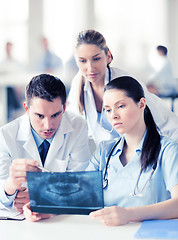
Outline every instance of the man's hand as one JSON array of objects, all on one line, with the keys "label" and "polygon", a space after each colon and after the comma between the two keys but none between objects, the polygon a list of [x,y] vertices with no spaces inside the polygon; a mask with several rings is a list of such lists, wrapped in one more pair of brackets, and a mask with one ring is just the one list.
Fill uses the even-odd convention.
[{"label": "man's hand", "polygon": [[50,214],[44,214],[40,213],[32,212],[30,208],[30,203],[26,203],[28,204],[24,205],[23,210],[23,214],[24,214],[26,219],[32,222],[34,222],[38,221],[42,219],[47,219],[51,217],[52,216],[54,215]]},{"label": "man's hand", "polygon": [[23,206],[27,203],[29,202],[29,198],[28,189],[24,187],[20,187],[22,188],[18,189],[18,192],[15,199],[14,200],[14,205],[17,211],[21,212],[22,214],[23,210]]},{"label": "man's hand", "polygon": [[17,190],[21,188],[22,183],[26,182],[26,172],[29,171],[42,171],[37,168],[37,166],[40,164],[36,161],[31,159],[14,159],[10,167],[9,174],[9,176],[6,182],[4,187],[4,191],[9,195],[13,195],[16,191]]}]

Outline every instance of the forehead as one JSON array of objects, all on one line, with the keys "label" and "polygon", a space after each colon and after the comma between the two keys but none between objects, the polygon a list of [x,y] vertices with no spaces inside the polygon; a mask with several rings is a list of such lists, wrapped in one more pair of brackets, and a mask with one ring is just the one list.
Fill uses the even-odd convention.
[{"label": "forehead", "polygon": [[98,46],[94,44],[84,44],[86,43],[79,45],[76,50],[76,54],[80,57],[87,55],[91,55],[92,56],[97,54],[101,54],[104,53],[104,50],[103,50]]},{"label": "forehead", "polygon": [[62,110],[63,109],[63,105],[60,97],[53,99],[53,101],[51,102],[41,98],[35,97],[31,99],[30,105],[30,109],[34,111],[35,112],[43,114],[47,114],[48,115],[53,114],[57,112]]},{"label": "forehead", "polygon": [[124,90],[114,89],[109,89],[111,90],[107,90],[104,92],[103,101],[104,105],[107,105],[114,104],[119,101],[128,101],[132,99],[127,96],[125,91]]}]

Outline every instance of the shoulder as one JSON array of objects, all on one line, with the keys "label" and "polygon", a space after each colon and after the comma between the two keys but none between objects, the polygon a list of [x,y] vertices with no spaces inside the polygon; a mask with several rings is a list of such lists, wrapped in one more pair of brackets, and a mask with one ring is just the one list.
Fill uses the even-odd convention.
[{"label": "shoulder", "polygon": [[22,123],[28,121],[28,118],[26,114],[6,124],[1,127],[0,126],[0,131],[4,132],[8,132],[12,131],[11,134],[16,130],[14,129],[18,129],[21,125]]},{"label": "shoulder", "polygon": [[130,76],[129,73],[121,69],[114,67],[110,67],[111,72],[112,80],[118,77],[125,76]]},{"label": "shoulder", "polygon": [[175,150],[175,152],[176,150],[178,155],[178,143],[174,140],[170,138],[165,136],[161,136],[161,149],[164,150],[168,148],[170,149],[170,148]]},{"label": "shoulder", "polygon": [[73,111],[67,110],[66,109],[64,116],[62,117],[66,118],[64,119],[71,123],[72,126],[74,127],[81,126],[81,127],[85,125],[86,125],[86,120],[81,116],[77,114],[72,112]]},{"label": "shoulder", "polygon": [[99,145],[98,150],[101,154],[102,151],[103,154],[108,155],[113,148],[118,142],[121,138],[117,138],[109,140],[101,141]]},{"label": "shoulder", "polygon": [[82,75],[81,74],[79,70],[78,72],[74,77],[72,80],[71,85],[72,83],[72,86],[75,84],[79,83],[80,80]]}]

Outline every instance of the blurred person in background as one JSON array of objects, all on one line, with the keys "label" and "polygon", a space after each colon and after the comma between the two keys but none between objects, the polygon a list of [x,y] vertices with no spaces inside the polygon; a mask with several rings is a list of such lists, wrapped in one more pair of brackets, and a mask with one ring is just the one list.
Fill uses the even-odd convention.
[{"label": "blurred person in background", "polygon": [[[94,30],[86,30],[79,33],[76,40],[75,49],[75,56],[79,71],[72,81],[68,99],[68,104],[67,108],[76,113],[81,114],[86,118],[89,130],[89,139],[93,139],[96,146],[102,141],[112,139],[118,136],[118,133],[113,128],[109,121],[108,121],[106,113],[103,108],[103,89],[106,84],[115,78],[128,75],[126,72],[118,68],[110,67],[113,57],[106,43],[104,36],[100,33]],[[153,117],[162,134],[170,137],[177,141],[178,141],[178,117],[167,108],[162,100],[155,95],[148,92],[145,85],[142,82],[141,84],[145,92],[147,103],[153,115]]]},{"label": "blurred person in background", "polygon": [[168,50],[165,46],[159,45],[156,49],[156,55],[155,55],[150,58],[150,62],[151,68],[152,73],[148,79],[146,84],[149,91],[159,96],[169,96],[176,93],[177,90],[178,92],[176,80],[173,75],[172,66],[170,61],[168,57]]},{"label": "blurred person in background", "polygon": [[[6,78],[11,77],[15,78],[19,74],[23,73],[27,70],[25,66],[25,65],[18,61],[17,61],[13,55],[13,51],[14,45],[12,42],[8,41],[5,45],[5,52],[6,56],[4,60],[0,63],[0,76],[5,79]],[[16,86],[14,87],[7,87],[8,105],[8,119],[9,121],[17,117],[16,112],[21,112],[23,106],[22,102],[24,101],[24,88],[20,86]]]},{"label": "blurred person in background", "polygon": [[37,68],[36,70],[41,73],[60,73],[60,77],[62,75],[63,69],[63,64],[62,59],[51,51],[49,47],[49,42],[47,38],[46,37],[42,37],[41,42],[42,50],[42,54],[37,63]]}]

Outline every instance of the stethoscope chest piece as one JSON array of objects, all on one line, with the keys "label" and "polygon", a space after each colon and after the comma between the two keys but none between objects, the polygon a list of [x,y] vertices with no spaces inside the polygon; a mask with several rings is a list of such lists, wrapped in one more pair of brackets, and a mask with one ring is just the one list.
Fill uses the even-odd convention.
[{"label": "stethoscope chest piece", "polygon": [[108,179],[103,179],[103,189],[106,189],[108,185]]}]

